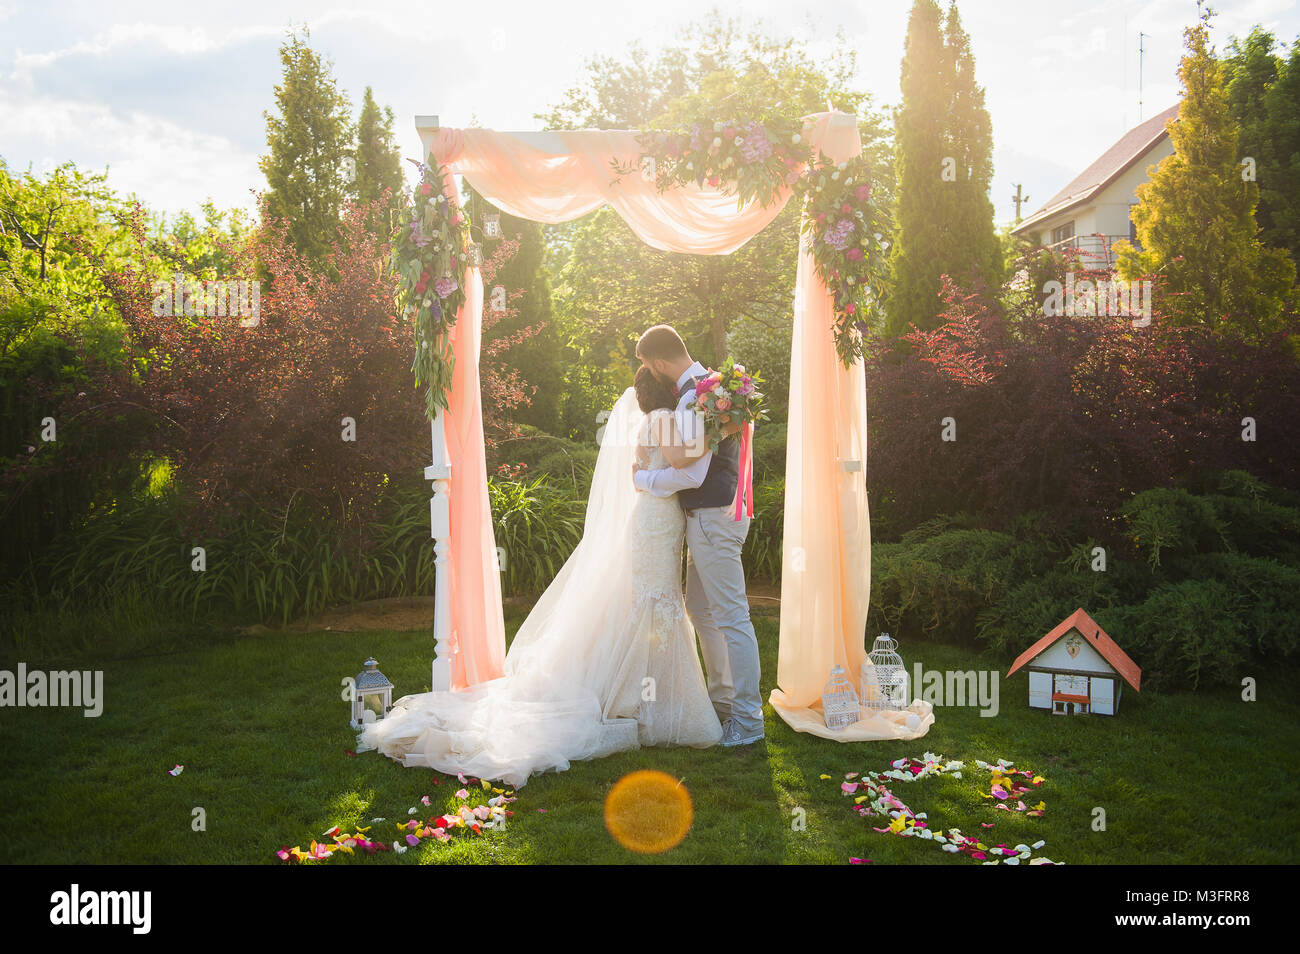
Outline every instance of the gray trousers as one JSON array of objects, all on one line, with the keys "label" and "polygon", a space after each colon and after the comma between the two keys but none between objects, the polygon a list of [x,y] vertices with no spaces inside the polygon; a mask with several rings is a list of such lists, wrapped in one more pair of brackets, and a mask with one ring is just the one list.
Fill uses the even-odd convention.
[{"label": "gray trousers", "polygon": [[688,613],[699,636],[706,669],[709,695],[720,721],[732,718],[745,735],[764,731],[759,683],[760,667],[756,636],[749,615],[741,553],[751,521],[747,515],[735,522],[733,507],[729,506],[697,509],[687,514],[685,537],[688,549],[685,601]]}]

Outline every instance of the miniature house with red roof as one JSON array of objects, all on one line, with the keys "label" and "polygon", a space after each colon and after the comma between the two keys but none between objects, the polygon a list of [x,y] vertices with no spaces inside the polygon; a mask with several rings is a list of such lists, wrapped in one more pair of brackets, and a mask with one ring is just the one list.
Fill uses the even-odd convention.
[{"label": "miniature house with red roof", "polygon": [[1081,607],[1017,658],[1007,674],[1008,678],[1023,667],[1027,669],[1029,680],[1029,703],[1031,707],[1048,709],[1055,714],[1116,714],[1124,682],[1128,682],[1135,692],[1139,690],[1141,670]]}]

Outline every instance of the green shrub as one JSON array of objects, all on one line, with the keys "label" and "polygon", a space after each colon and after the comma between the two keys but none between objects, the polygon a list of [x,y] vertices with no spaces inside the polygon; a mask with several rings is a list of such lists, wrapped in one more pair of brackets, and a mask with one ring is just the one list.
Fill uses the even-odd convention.
[{"label": "green shrub", "polygon": [[1161,566],[1163,556],[1184,557],[1197,553],[1214,551],[1228,542],[1224,526],[1211,503],[1205,497],[1193,495],[1184,489],[1155,488],[1141,492],[1121,508],[1121,514],[1128,526],[1132,542],[1144,555],[1153,569]]},{"label": "green shrub", "polygon": [[1250,657],[1250,641],[1238,616],[1233,611],[1232,590],[1217,580],[1184,580],[1177,583],[1165,583],[1155,587],[1141,603],[1098,612],[1095,619],[1143,669],[1143,684],[1150,687],[1215,685],[1234,682],[1242,664]]},{"label": "green shrub", "polygon": [[779,480],[783,482],[785,477],[787,436],[787,426],[783,423],[777,424],[766,424],[755,429],[753,443],[753,454],[756,484]]},{"label": "green shrub", "polygon": [[1017,542],[1011,534],[983,529],[940,529],[933,520],[907,534],[902,542],[873,546],[871,603],[868,631],[887,630],[899,635],[925,634],[943,642],[970,642],[974,639],[977,614],[999,600],[1015,582],[1016,566],[1012,554]]},{"label": "green shrub", "polygon": [[561,483],[543,475],[528,481],[490,480],[489,487],[496,546],[504,551],[504,569],[503,588],[506,595],[530,595],[540,593],[554,578],[582,537],[585,517],[586,500]]},{"label": "green shrub", "polygon": [[754,512],[742,555],[745,574],[748,580],[762,579],[779,583],[782,563],[784,500],[785,480],[781,478],[754,484]]}]

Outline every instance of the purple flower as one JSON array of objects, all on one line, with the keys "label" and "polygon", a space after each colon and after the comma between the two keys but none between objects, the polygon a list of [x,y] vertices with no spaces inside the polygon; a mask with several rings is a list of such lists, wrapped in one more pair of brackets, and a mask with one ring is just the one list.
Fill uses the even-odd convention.
[{"label": "purple flower", "polygon": [[422,248],[429,244],[431,239],[424,234],[419,219],[411,220],[410,227],[410,240],[418,247]]},{"label": "purple flower", "polygon": [[702,147],[701,128],[699,123],[694,123],[691,129],[691,136],[690,145],[692,150],[697,150]]},{"label": "purple flower", "polygon": [[825,233],[824,241],[837,250],[842,251],[847,247],[850,236],[854,228],[854,222],[849,219],[843,219]]},{"label": "purple flower", "polygon": [[443,313],[440,302],[436,300],[432,302],[430,309],[431,319],[434,322],[441,322],[443,317]]},{"label": "purple flower", "polygon": [[434,284],[434,289],[439,298],[446,298],[459,287],[456,281],[447,277],[439,277]]},{"label": "purple flower", "polygon": [[753,162],[765,160],[772,154],[773,148],[763,127],[756,122],[752,122],[746,127],[747,133],[740,149],[746,162]]}]

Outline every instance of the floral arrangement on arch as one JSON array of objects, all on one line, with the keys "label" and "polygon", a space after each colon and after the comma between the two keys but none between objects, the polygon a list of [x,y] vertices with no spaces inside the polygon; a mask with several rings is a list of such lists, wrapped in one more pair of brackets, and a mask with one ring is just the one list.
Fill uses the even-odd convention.
[{"label": "floral arrangement on arch", "polygon": [[430,162],[415,163],[422,175],[394,237],[391,265],[398,275],[396,302],[399,314],[414,325],[415,356],[412,368],[417,386],[426,386],[426,416],[432,421],[439,407],[447,408],[447,395],[451,387],[454,361],[448,337],[466,297],[461,275],[469,257],[470,233],[468,217],[463,211],[453,208],[446,194],[447,170],[430,155]]},{"label": "floral arrangement on arch", "polygon": [[859,156],[838,164],[824,163],[810,168],[805,176],[805,211],[802,224],[818,274],[834,298],[834,334],[837,353],[847,367],[862,356],[862,334],[870,328],[869,318],[876,317],[884,296],[888,267],[886,255],[890,242],[884,237],[889,227],[884,214],[872,200],[870,165]]},{"label": "floral arrangement on arch", "polygon": [[847,367],[863,355],[861,336],[880,307],[884,291],[888,222],[873,200],[870,165],[861,156],[833,165],[804,140],[802,120],[774,119],[763,121],[734,119],[724,120],[699,119],[688,128],[671,130],[645,129],[637,139],[643,149],[639,163],[611,162],[616,179],[637,172],[653,178],[659,192],[691,183],[736,193],[739,207],[756,200],[766,208],[785,187],[801,195],[805,204],[802,229],[808,239],[818,275],[834,295],[834,334],[837,353]]},{"label": "floral arrangement on arch", "polygon": [[756,199],[765,207],[773,201],[782,186],[793,186],[799,178],[801,169],[811,159],[811,149],[803,139],[801,121],[778,119],[764,121],[731,119],[713,121],[701,120],[682,130],[646,130],[637,138],[644,150],[639,164],[620,164],[616,159],[611,162],[617,178],[639,171],[647,177],[652,175],[660,192],[689,183],[736,191],[739,208]]}]

